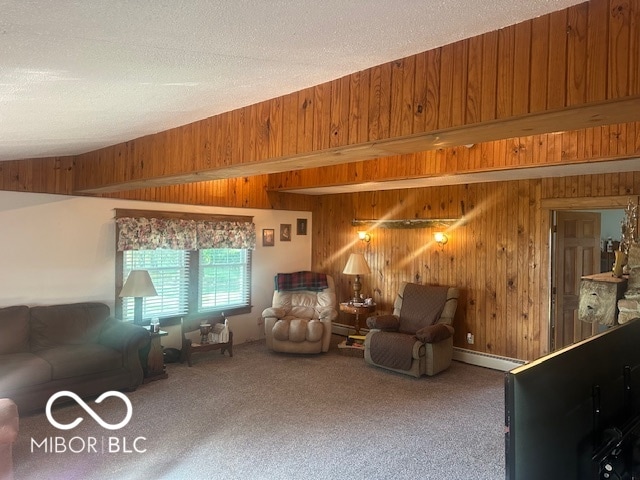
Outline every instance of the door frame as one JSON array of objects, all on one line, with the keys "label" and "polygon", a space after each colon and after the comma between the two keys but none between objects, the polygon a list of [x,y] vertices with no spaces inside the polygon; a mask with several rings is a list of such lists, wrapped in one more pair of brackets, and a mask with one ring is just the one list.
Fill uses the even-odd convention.
[{"label": "door frame", "polygon": [[541,319],[540,330],[540,338],[546,338],[546,346],[541,341],[541,355],[551,352],[553,337],[552,325],[553,317],[553,275],[555,243],[555,212],[559,210],[594,210],[625,209],[631,200],[640,205],[640,195],[620,195],[618,196],[584,197],[576,198],[557,198],[541,199],[541,208],[543,212],[543,217],[547,218],[549,227],[547,248],[542,248],[542,260],[548,267],[547,275],[548,283],[547,297],[545,301],[547,314],[547,319]]}]

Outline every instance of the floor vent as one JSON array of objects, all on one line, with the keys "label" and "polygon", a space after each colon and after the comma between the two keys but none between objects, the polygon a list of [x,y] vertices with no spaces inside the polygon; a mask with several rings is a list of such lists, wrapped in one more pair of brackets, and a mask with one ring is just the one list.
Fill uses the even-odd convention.
[{"label": "floor vent", "polygon": [[502,371],[508,371],[524,364],[524,361],[507,357],[503,357],[495,355],[454,347],[453,358],[455,360],[470,364]]}]

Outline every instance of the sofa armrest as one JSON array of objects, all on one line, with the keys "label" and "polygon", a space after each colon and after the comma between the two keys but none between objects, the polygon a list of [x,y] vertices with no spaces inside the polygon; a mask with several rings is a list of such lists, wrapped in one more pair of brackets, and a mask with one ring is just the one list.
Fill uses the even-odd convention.
[{"label": "sofa armrest", "polygon": [[109,318],[105,323],[100,334],[98,341],[101,344],[120,351],[124,351],[132,349],[136,351],[146,346],[150,340],[150,335],[148,330],[141,326],[130,323],[117,320],[113,318]]},{"label": "sofa armrest", "polygon": [[421,342],[426,343],[437,343],[450,337],[454,335],[454,329],[449,325],[439,323],[425,327],[418,330],[415,335]]},{"label": "sofa armrest", "polygon": [[270,307],[265,309],[262,313],[262,317],[265,318],[271,317],[276,318],[282,318],[284,317],[286,313],[284,309],[285,308],[277,307]]},{"label": "sofa armrest", "polygon": [[376,329],[384,331],[397,331],[399,327],[400,322],[397,316],[388,314],[388,315],[371,316],[366,319],[366,324],[369,329]]},{"label": "sofa armrest", "polygon": [[139,351],[149,345],[151,337],[149,331],[141,326],[109,318],[101,332],[99,339],[100,344],[110,347],[122,352],[123,364],[129,371],[138,373],[142,382],[143,370]]}]

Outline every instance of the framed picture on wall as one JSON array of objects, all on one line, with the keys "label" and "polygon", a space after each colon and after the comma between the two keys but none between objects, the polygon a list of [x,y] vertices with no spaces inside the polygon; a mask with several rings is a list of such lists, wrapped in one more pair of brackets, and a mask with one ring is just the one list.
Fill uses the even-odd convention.
[{"label": "framed picture on wall", "polygon": [[281,224],[280,227],[280,241],[291,241],[291,224]]},{"label": "framed picture on wall", "polygon": [[275,230],[273,229],[263,229],[262,234],[262,245],[265,246],[274,246],[275,242]]},{"label": "framed picture on wall", "polygon": [[299,218],[298,220],[297,218],[297,235],[307,235],[307,219],[303,218]]}]

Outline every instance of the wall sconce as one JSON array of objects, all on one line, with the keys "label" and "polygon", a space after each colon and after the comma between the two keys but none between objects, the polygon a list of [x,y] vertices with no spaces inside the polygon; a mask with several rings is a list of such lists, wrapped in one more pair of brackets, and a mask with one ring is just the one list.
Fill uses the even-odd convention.
[{"label": "wall sconce", "polygon": [[448,236],[443,232],[436,232],[434,235],[434,239],[441,249],[443,249],[445,244],[448,242]]},{"label": "wall sconce", "polygon": [[360,240],[364,242],[369,243],[371,239],[371,237],[369,233],[365,231],[358,231],[357,233]]}]

